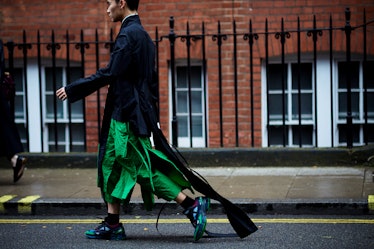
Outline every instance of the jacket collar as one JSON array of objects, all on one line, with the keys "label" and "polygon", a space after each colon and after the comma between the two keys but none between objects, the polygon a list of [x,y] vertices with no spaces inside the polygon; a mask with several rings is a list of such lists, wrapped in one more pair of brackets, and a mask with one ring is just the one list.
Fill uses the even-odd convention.
[{"label": "jacket collar", "polygon": [[122,22],[122,23],[121,27],[125,27],[129,25],[131,23],[136,22],[140,24],[140,19],[138,15],[136,13],[135,15],[131,15],[126,17]]},{"label": "jacket collar", "polygon": [[124,19],[123,17],[122,23],[129,17],[136,15],[138,15],[138,13],[134,13],[134,14],[127,15]]}]

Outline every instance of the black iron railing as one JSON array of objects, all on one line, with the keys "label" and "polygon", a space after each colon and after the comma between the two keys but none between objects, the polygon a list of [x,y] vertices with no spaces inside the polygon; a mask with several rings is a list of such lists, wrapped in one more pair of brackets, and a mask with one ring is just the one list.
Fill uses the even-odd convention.
[{"label": "black iron railing", "polygon": [[[297,22],[297,29],[287,30],[282,18],[279,31],[269,31],[267,19],[263,31],[254,31],[252,21],[248,22],[248,32],[241,33],[237,32],[236,22],[232,21],[232,32],[222,32],[221,23],[217,22],[217,31],[210,34],[206,32],[204,21],[201,26],[201,31],[196,34],[190,31],[189,23],[186,24],[186,32],[180,36],[174,29],[175,19],[170,17],[170,33],[160,36],[156,27],[155,40],[157,52],[161,46],[170,46],[170,60],[171,108],[171,125],[172,143],[178,146],[178,125],[176,91],[176,77],[175,73],[176,61],[175,44],[180,41],[186,45],[186,64],[188,75],[188,105],[190,110],[192,105],[190,72],[191,66],[191,41],[200,41],[201,53],[203,88],[204,94],[203,99],[204,117],[206,121],[204,128],[206,146],[209,147],[209,128],[208,101],[207,97],[209,76],[208,68],[218,74],[218,103],[209,103],[218,107],[219,118],[219,146],[226,147],[224,139],[225,129],[225,119],[224,80],[228,77],[223,69],[223,60],[227,53],[223,53],[223,49],[231,48],[232,64],[230,75],[233,79],[234,125],[229,128],[234,130],[235,138],[234,147],[255,147],[255,140],[256,130],[267,129],[266,136],[261,138],[268,146],[272,146],[272,138],[269,129],[273,126],[282,133],[280,146],[288,146],[289,126],[287,122],[287,77],[288,72],[286,66],[289,55],[286,51],[286,47],[292,37],[296,37],[296,47],[293,51],[296,80],[297,107],[295,113],[297,117],[294,132],[295,142],[301,148],[304,143],[302,134],[303,124],[303,101],[301,83],[303,55],[306,51],[302,46],[302,37],[306,36],[312,39],[312,49],[308,51],[312,53],[313,105],[313,141],[312,146],[319,147],[318,133],[320,129],[329,129],[331,137],[331,147],[340,146],[335,141],[337,123],[336,119],[336,93],[334,84],[336,80],[333,67],[336,52],[333,45],[337,41],[333,32],[344,32],[345,38],[345,70],[347,92],[346,97],[346,121],[345,126],[346,146],[351,148],[354,144],[354,134],[353,130],[351,66],[352,58],[351,37],[353,32],[362,34],[362,51],[354,51],[360,54],[363,67],[367,75],[371,75],[366,65],[372,60],[373,55],[368,52],[368,39],[372,39],[372,33],[368,34],[367,27],[373,27],[374,21],[367,21],[365,13],[361,26],[352,27],[350,21],[350,11],[347,7],[345,14],[346,24],[342,26],[334,27],[330,16],[329,27],[317,27],[315,16],[312,27],[302,28],[299,18]],[[34,52],[37,59],[39,79],[39,88],[42,92],[42,61],[48,50],[53,72],[53,91],[57,89],[56,80],[56,62],[60,59],[56,52],[63,48],[67,82],[71,81],[70,74],[72,45],[80,52],[80,60],[81,76],[85,76],[86,60],[86,50],[94,46],[96,68],[100,66],[99,47],[104,46],[108,51],[112,49],[113,41],[113,30],[107,41],[100,41],[96,31],[95,41],[86,41],[82,30],[79,43],[69,41],[70,33],[66,31],[66,41],[56,41],[54,32],[51,33],[51,42],[46,43],[40,42],[40,35],[38,31],[36,42],[28,42],[25,30],[20,42],[9,41],[5,43],[7,58],[7,66],[10,72],[14,72],[14,52],[17,48],[22,51],[22,62],[24,88],[27,89],[28,80],[27,71],[30,50]],[[329,82],[331,90],[330,97],[330,110],[324,110],[331,112],[331,127],[318,127],[318,112],[322,111],[318,109],[317,88],[319,53],[318,46],[324,38],[329,45],[323,52],[328,52],[330,69]],[[280,89],[281,100],[279,104],[282,116],[276,124],[271,123],[271,87],[269,83],[270,77],[268,69],[275,57],[282,67]],[[240,107],[239,88],[241,83],[238,78],[244,74],[249,74],[248,87],[249,91],[248,122],[250,138],[246,144],[241,144],[240,127]],[[363,94],[363,144],[373,143],[371,134],[374,121],[368,114],[370,110],[368,103],[369,89],[368,76],[364,75]],[[247,66],[242,72],[243,65],[238,65],[238,46],[240,42],[248,43]],[[59,143],[57,109],[57,100],[54,96],[54,147],[57,152]],[[266,108],[257,107],[259,98],[255,97],[255,89],[262,86],[264,92]],[[26,143],[29,147],[28,97],[26,90],[25,97],[25,109]],[[99,135],[100,131],[101,107],[100,109],[101,94],[98,90],[97,97],[97,129]],[[208,56],[208,51],[216,50],[217,68],[207,66],[208,61],[213,61]],[[256,109],[267,113],[263,121],[267,125],[261,126],[256,120]],[[263,64],[265,68],[264,79],[255,78],[255,72],[254,67],[260,68]],[[194,147],[192,140],[193,134],[192,113],[189,112],[190,147]],[[279,52],[275,54],[269,50],[273,44],[280,47]],[[69,130],[72,131],[71,108],[69,104]],[[159,70],[160,61],[159,53],[157,53],[157,69]],[[43,135],[41,141],[42,146],[41,151],[45,152]],[[43,130],[43,121],[45,117],[40,117],[41,130]],[[87,141],[85,132],[84,147],[85,151]],[[73,137],[69,137],[71,151]],[[42,94],[41,91],[39,103],[43,103]],[[231,45],[224,48],[225,43]],[[261,85],[261,81],[265,80],[265,84]],[[39,110],[42,115],[45,110]],[[83,110],[86,108],[83,101]],[[87,120],[85,115],[82,120]]]}]

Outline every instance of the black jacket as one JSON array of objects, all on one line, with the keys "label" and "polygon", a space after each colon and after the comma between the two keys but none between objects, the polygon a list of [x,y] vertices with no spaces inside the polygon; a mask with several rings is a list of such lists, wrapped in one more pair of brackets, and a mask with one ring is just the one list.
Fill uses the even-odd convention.
[{"label": "black jacket", "polygon": [[100,69],[94,74],[89,77],[79,79],[67,85],[65,89],[69,101],[74,102],[85,97],[103,87],[109,85],[104,112],[99,144],[98,161],[98,176],[99,186],[102,181],[102,161],[104,156],[111,119],[123,122],[129,122],[132,130],[137,136],[150,136],[151,132],[151,126],[146,122],[144,117],[152,116],[152,120],[157,120],[155,107],[158,100],[158,83],[155,74],[155,49],[154,44],[149,36],[142,26],[138,15],[133,15],[126,18],[123,22],[118,35],[115,41],[113,50],[107,67]]},{"label": "black jacket", "polygon": [[[155,75],[155,48],[152,40],[142,26],[139,17],[136,15],[128,17],[122,24],[121,28],[115,42],[113,51],[110,57],[110,61],[107,67],[100,69],[93,75],[89,77],[80,79],[67,85],[65,89],[68,96],[68,101],[73,102],[83,98],[104,86],[109,85],[103,123],[104,128],[108,128],[104,125],[112,118],[118,121],[125,122],[129,122],[136,135],[141,136],[150,136],[150,130],[145,121],[142,113],[154,108],[154,104],[158,101],[158,87]],[[105,134],[106,130],[104,129],[102,138],[105,138]]]}]

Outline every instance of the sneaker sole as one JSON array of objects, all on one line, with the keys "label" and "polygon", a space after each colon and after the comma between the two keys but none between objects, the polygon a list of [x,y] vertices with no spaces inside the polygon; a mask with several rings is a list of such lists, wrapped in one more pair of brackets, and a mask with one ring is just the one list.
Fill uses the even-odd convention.
[{"label": "sneaker sole", "polygon": [[198,230],[198,225],[195,229],[194,236],[194,240],[197,241],[203,237],[206,227],[207,221],[206,217],[204,215],[204,218],[202,222],[203,226],[201,230],[199,228]]},{"label": "sneaker sole", "polygon": [[109,240],[125,240],[126,238],[126,236],[124,235],[111,235],[110,237],[104,236],[88,235],[86,233],[86,238],[90,239],[94,239]]},{"label": "sneaker sole", "polygon": [[202,238],[205,231],[207,222],[206,213],[209,210],[210,206],[210,198],[201,198],[202,203],[201,206],[204,207],[202,220],[201,222],[202,226],[200,230],[198,225],[195,227],[194,236],[194,240],[197,241]]}]

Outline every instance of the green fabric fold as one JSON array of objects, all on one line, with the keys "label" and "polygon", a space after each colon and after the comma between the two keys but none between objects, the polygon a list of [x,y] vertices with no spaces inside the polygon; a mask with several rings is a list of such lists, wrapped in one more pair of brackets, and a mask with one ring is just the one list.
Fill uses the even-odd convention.
[{"label": "green fabric fold", "polygon": [[[136,137],[131,130],[128,123],[119,122],[112,119],[104,157],[102,165],[103,180],[102,184],[98,180],[98,185],[101,189],[104,200],[109,203],[117,203],[115,202],[127,203],[130,199],[132,191],[136,183],[140,183],[143,202],[146,209],[151,210],[154,204],[154,195],[168,201],[174,200],[181,190],[188,188],[192,191],[190,183],[188,181],[174,164],[167,156],[160,151],[153,149],[149,137]],[[162,173],[154,166],[161,163],[165,169]]]}]

